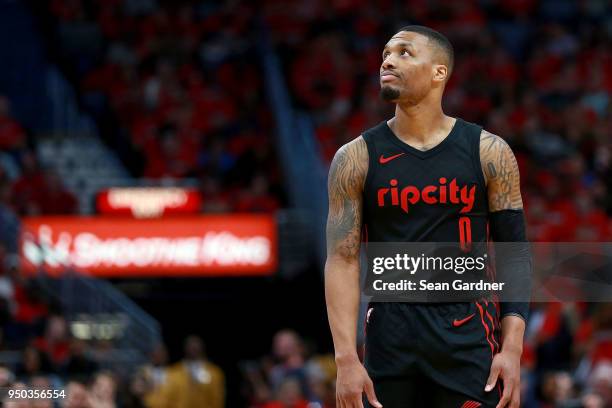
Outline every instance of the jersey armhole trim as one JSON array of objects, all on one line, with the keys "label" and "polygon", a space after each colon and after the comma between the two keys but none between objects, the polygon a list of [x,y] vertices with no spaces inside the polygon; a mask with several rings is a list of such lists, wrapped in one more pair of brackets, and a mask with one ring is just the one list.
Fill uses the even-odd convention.
[{"label": "jersey armhole trim", "polygon": [[484,192],[487,193],[487,185],[481,161],[480,150],[480,142],[482,133],[484,129],[478,125],[477,129],[478,129],[476,140],[474,144],[474,155],[473,153],[475,170],[478,178],[482,186]]},{"label": "jersey armhole trim", "polygon": [[367,132],[362,133],[362,137],[366,143],[368,155],[368,167],[362,193],[365,197],[365,193],[370,186],[374,173],[375,166],[376,162],[376,150],[374,142],[371,138],[372,135]]}]

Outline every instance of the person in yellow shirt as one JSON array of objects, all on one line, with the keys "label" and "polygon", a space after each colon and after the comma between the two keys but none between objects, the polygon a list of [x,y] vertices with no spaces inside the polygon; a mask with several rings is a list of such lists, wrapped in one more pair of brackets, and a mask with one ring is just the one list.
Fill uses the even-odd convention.
[{"label": "person in yellow shirt", "polygon": [[167,408],[171,406],[168,397],[168,357],[166,347],[162,344],[158,344],[154,349],[151,354],[149,363],[139,369],[132,382],[132,392],[142,398],[145,406],[148,408]]},{"label": "person in yellow shirt", "polygon": [[223,408],[225,404],[225,380],[223,371],[217,366],[206,360],[204,350],[204,345],[202,339],[196,336],[190,336],[185,339],[183,360],[173,365],[168,369],[167,380],[167,401],[172,408]]}]

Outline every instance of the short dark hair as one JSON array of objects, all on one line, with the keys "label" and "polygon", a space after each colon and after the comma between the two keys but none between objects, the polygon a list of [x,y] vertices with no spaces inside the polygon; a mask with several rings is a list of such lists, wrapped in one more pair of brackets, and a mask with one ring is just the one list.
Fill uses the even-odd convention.
[{"label": "short dark hair", "polygon": [[452,72],[454,64],[454,49],[451,43],[446,36],[437,31],[425,26],[417,25],[410,25],[399,28],[398,32],[414,32],[422,35],[428,38],[428,40],[434,42],[436,46],[438,46],[446,55],[448,59],[449,67],[448,65],[449,74]]}]

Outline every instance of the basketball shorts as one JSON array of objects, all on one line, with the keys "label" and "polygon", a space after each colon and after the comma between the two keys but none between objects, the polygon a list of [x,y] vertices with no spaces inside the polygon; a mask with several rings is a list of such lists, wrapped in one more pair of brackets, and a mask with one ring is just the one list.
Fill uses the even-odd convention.
[{"label": "basketball shorts", "polygon": [[489,374],[493,356],[500,350],[500,334],[498,314],[495,303],[484,300],[467,303],[429,304],[401,303],[373,303],[368,306],[366,317],[365,366],[375,386],[376,395],[385,408],[428,407],[453,408],[494,408],[500,400],[502,390],[500,381],[490,393],[483,391]]}]

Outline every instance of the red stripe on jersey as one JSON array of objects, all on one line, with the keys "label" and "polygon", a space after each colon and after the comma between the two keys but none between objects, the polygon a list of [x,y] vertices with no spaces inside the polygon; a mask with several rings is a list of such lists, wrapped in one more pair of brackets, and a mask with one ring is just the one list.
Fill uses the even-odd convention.
[{"label": "red stripe on jersey", "polygon": [[489,328],[485,322],[484,317],[484,312],[482,307],[478,302],[474,302],[479,310],[480,315],[481,319],[481,322],[484,328],[486,336],[486,339],[490,346],[491,350],[491,357],[493,358],[495,352],[494,350],[494,346],[490,339],[489,338],[490,332]]},{"label": "red stripe on jersey", "polygon": [[491,324],[492,329],[491,330],[491,337],[496,347],[498,353],[500,350],[500,346],[498,342],[496,341],[495,336],[495,323],[492,317],[489,313],[487,309],[486,311],[486,315],[489,320]]}]

